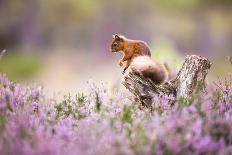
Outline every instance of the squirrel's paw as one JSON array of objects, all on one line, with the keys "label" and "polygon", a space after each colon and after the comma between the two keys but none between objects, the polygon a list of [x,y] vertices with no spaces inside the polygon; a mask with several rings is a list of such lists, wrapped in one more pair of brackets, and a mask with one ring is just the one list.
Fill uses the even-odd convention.
[{"label": "squirrel's paw", "polygon": [[120,60],[118,64],[121,66],[123,66],[123,64]]},{"label": "squirrel's paw", "polygon": [[123,76],[124,75],[128,67],[125,67],[122,72]]}]

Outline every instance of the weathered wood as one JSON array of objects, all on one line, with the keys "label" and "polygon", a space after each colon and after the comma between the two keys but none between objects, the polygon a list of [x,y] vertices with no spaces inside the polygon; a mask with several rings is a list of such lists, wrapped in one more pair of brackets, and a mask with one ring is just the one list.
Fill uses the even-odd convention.
[{"label": "weathered wood", "polygon": [[210,61],[206,58],[201,56],[193,55],[188,55],[185,60],[185,61],[177,75],[174,79],[167,82],[161,85],[156,85],[149,79],[147,79],[141,75],[130,73],[124,77],[124,81],[122,83],[129,91],[133,93],[140,102],[145,106],[150,107],[153,102],[154,95],[155,96],[164,94],[165,95],[170,95],[174,97],[182,97],[186,98],[193,92],[196,87],[198,83],[205,83],[205,78],[211,65]]}]

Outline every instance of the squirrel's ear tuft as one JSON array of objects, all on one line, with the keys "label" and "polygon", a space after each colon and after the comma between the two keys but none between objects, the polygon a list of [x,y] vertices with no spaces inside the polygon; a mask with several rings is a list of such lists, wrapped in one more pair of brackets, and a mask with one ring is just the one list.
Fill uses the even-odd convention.
[{"label": "squirrel's ear tuft", "polygon": [[111,38],[115,39],[119,39],[120,38],[118,34],[115,34],[111,36],[113,37]]},{"label": "squirrel's ear tuft", "polygon": [[119,36],[121,35],[116,34],[111,36],[114,38],[112,39],[123,41],[123,37]]},{"label": "squirrel's ear tuft", "polygon": [[118,34],[116,34],[114,35],[115,39],[118,39],[119,41],[120,38]]}]

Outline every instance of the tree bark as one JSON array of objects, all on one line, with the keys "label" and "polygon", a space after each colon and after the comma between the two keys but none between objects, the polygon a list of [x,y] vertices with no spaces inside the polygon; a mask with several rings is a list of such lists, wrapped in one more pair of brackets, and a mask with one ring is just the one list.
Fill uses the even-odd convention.
[{"label": "tree bark", "polygon": [[[186,98],[194,91],[198,83],[205,85],[205,78],[211,66],[211,65],[210,61],[206,58],[201,56],[193,55],[188,55],[185,59],[185,61],[182,66],[180,70],[175,78],[161,85],[156,85],[149,79],[147,79],[141,75],[138,74],[130,73],[124,77],[124,81],[122,83],[129,91],[135,95],[136,99],[140,101],[141,104],[147,107],[151,107],[153,102],[154,97],[158,95],[160,96],[165,95],[172,96],[173,99],[177,97],[181,97]],[[174,100],[172,100],[172,104],[173,102]]]}]

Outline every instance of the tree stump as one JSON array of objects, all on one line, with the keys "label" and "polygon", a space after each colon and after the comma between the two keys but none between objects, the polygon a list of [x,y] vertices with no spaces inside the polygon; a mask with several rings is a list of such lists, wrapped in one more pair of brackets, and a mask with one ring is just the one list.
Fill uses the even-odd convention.
[{"label": "tree stump", "polygon": [[124,77],[124,81],[122,83],[129,91],[135,95],[136,99],[138,99],[141,103],[143,105],[147,107],[151,107],[152,103],[154,97],[158,95],[170,95],[174,97],[172,98],[180,97],[187,98],[195,89],[198,83],[205,84],[205,78],[211,66],[211,65],[210,61],[206,58],[201,56],[193,55],[188,55],[185,59],[185,61],[182,66],[180,70],[175,78],[161,85],[155,85],[151,80],[146,78],[141,75],[132,73],[130,73]]}]

